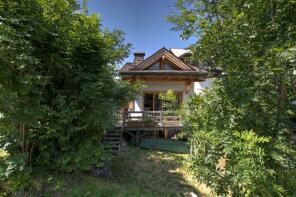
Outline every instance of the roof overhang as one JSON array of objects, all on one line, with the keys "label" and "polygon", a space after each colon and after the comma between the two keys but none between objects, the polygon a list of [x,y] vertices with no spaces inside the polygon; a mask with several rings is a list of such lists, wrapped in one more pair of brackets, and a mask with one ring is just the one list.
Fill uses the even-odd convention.
[{"label": "roof overhang", "polygon": [[164,70],[159,70],[155,71],[151,70],[147,70],[143,71],[136,71],[120,72],[120,76],[123,78],[129,78],[127,79],[134,78],[147,80],[145,79],[153,79],[161,77],[161,78],[166,79],[181,79],[186,80],[186,79],[194,81],[203,81],[208,77],[208,73],[206,72],[194,71],[190,71]]},{"label": "roof overhang", "polygon": [[169,70],[143,70],[139,71],[136,71],[120,72],[120,75],[125,76],[141,75],[139,76],[148,75],[153,75],[162,76],[166,75],[175,76],[197,76],[195,77],[204,76],[208,76],[208,72],[192,71],[187,71]]}]

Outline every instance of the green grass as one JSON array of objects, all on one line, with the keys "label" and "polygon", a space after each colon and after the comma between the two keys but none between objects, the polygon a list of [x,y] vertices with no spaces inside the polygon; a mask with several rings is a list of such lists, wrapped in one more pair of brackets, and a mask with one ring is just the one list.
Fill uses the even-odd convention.
[{"label": "green grass", "polygon": [[148,194],[146,194],[142,195],[140,190],[137,188],[132,186],[128,188],[121,185],[113,181],[105,180],[92,177],[88,176],[86,176],[81,183],[72,185],[72,189],[68,190],[69,191],[64,192],[64,196],[74,197],[75,196],[88,196],[109,197],[118,196],[122,197],[139,196],[152,196]]},{"label": "green grass", "polygon": [[185,193],[192,191],[200,196],[208,191],[198,183],[193,181],[186,171],[186,165],[184,165],[184,161],[187,155],[183,154],[172,153],[152,150],[145,150],[137,148],[129,148],[126,152],[115,158],[110,162],[110,166],[114,174],[114,178],[122,185],[133,185],[145,192],[151,193],[155,196],[184,196]]},{"label": "green grass", "polygon": [[167,151],[171,152],[180,153],[189,153],[189,148],[184,141],[167,139],[158,139],[144,138],[143,140],[142,138],[140,145],[138,145],[142,148],[150,149]]},{"label": "green grass", "polygon": [[186,193],[194,192],[199,196],[204,196],[210,192],[206,187],[194,181],[188,173],[187,168],[184,162],[187,156],[186,154],[171,153],[152,150],[145,150],[133,147],[128,147],[126,151],[115,157],[106,164],[112,171],[112,176],[108,178],[96,178],[83,173],[68,175],[40,175],[32,181],[31,187],[31,191],[27,191],[33,196],[78,196],[117,197],[134,197],[175,196],[185,196]]}]

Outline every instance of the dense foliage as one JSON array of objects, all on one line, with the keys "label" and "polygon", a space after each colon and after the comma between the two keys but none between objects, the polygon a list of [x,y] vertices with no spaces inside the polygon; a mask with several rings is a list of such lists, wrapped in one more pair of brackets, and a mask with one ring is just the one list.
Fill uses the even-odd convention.
[{"label": "dense foliage", "polygon": [[182,30],[182,38],[188,38],[195,35],[199,41],[191,47],[194,52],[193,58],[200,61],[200,65],[222,69],[223,73],[215,81],[213,86],[201,95],[192,97],[187,106],[186,130],[191,136],[192,153],[190,159],[192,169],[197,178],[208,185],[218,194],[230,194],[234,196],[290,196],[296,193],[296,159],[295,149],[291,144],[290,118],[295,115],[295,107],[291,104],[296,98],[295,76],[296,62],[296,23],[295,19],[296,5],[295,1],[267,0],[248,1],[232,0],[209,1],[205,0],[179,0],[176,4],[180,12],[169,17],[169,20],[176,24],[175,30]]},{"label": "dense foliage", "polygon": [[173,90],[171,89],[167,90],[166,92],[162,92],[159,94],[159,98],[162,104],[162,109],[163,111],[167,111],[171,113],[175,110],[177,109],[177,96]]},{"label": "dense foliage", "polygon": [[[115,64],[119,63],[128,54],[130,45],[124,43],[122,31],[112,31],[102,30],[98,16],[94,14],[89,16],[85,13],[81,13],[79,4],[74,0],[0,0],[0,102],[1,122],[0,149],[9,152],[0,161],[6,160],[19,154],[26,155],[26,162],[35,167],[65,171],[74,171],[78,169],[87,169],[93,165],[99,165],[104,158],[103,152],[99,143],[104,130],[112,126],[112,119],[114,112],[136,95],[136,88],[123,81],[116,80]],[[1,180],[4,165],[0,165]]]}]

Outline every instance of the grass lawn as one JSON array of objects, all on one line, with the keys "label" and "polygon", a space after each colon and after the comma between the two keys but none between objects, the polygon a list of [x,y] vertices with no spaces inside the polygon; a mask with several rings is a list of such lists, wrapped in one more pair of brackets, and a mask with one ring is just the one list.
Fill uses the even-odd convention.
[{"label": "grass lawn", "polygon": [[83,173],[74,177],[65,176],[55,177],[53,183],[50,187],[54,191],[47,191],[51,196],[56,193],[56,196],[104,196],[108,197],[127,196],[178,196],[183,196],[187,193],[193,192],[199,196],[206,196],[210,191],[204,186],[192,180],[186,171],[186,165],[184,165],[184,161],[187,155],[183,154],[171,153],[152,150],[145,150],[133,147],[128,147],[126,151],[115,157],[106,164],[112,171],[112,176],[109,178],[96,178]]},{"label": "grass lawn", "polygon": [[185,154],[190,152],[189,148],[184,141],[167,139],[160,139],[162,138],[157,139],[143,138],[140,143],[139,147],[147,149],[161,150],[166,151]]}]

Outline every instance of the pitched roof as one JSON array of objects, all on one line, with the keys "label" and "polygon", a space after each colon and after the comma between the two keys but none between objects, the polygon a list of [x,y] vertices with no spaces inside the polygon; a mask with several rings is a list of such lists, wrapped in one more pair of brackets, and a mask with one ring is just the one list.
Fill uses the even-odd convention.
[{"label": "pitched roof", "polygon": [[120,70],[120,72],[126,72],[132,70],[136,65],[132,63],[129,62],[125,64]]},{"label": "pitched roof", "polygon": [[147,68],[152,64],[156,62],[158,60],[164,56],[167,59],[173,63],[177,66],[182,70],[186,70],[191,71],[189,70],[194,70],[191,66],[181,60],[171,52],[165,48],[161,48],[161,49],[152,55],[141,63],[136,66],[133,70],[143,70]]},{"label": "pitched roof", "polygon": [[[146,59],[141,63],[136,65],[132,63],[128,63],[123,66],[120,70],[120,74],[127,75],[152,75],[150,74],[157,75],[186,75],[186,76],[190,75],[194,76],[201,75],[205,76],[208,72],[206,70],[195,67],[188,64],[181,59],[176,56],[177,55],[184,56],[182,55],[187,54],[191,51],[187,50],[183,50],[179,49],[177,51],[175,50],[167,50],[166,48],[162,48],[156,52]],[[148,68],[156,62],[161,58],[165,58],[179,68],[181,70],[145,70]],[[175,53],[172,52],[174,51]]]}]

